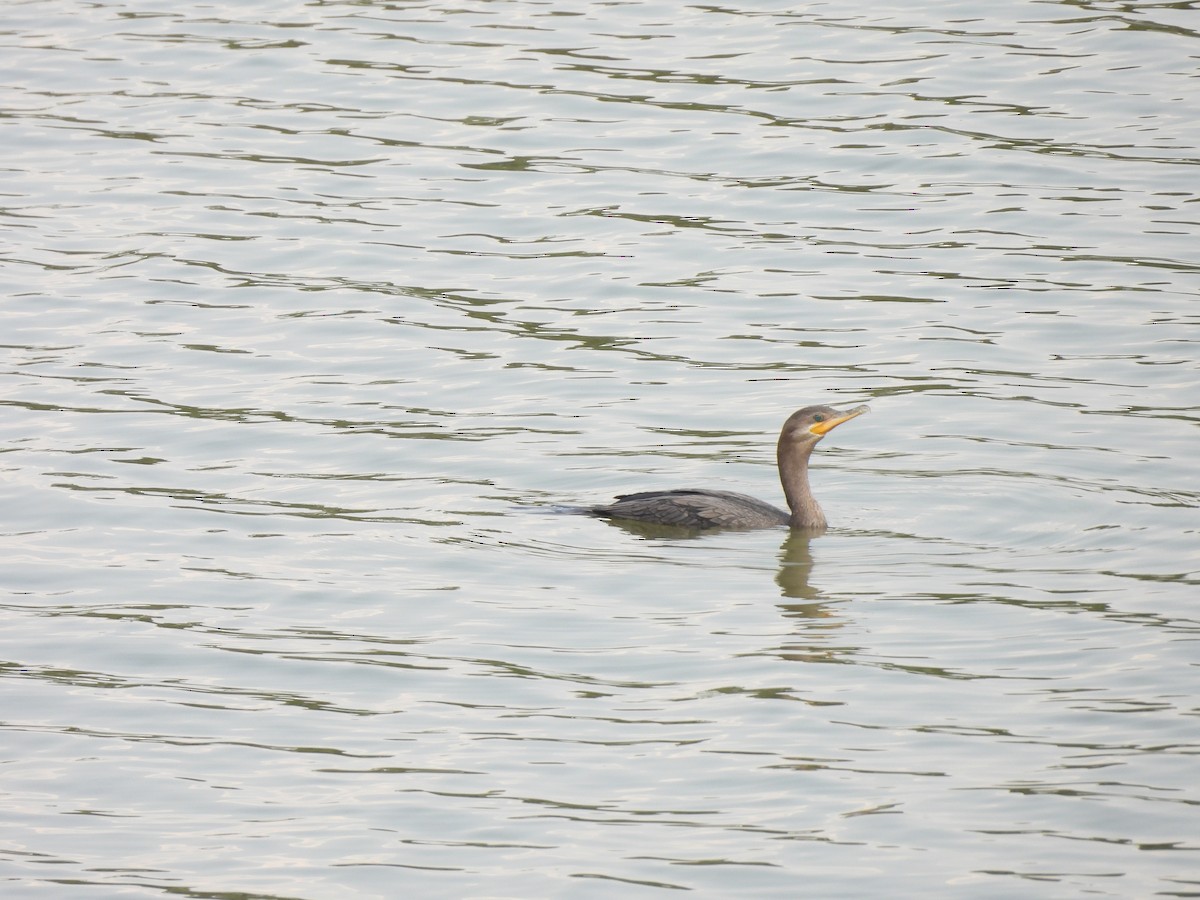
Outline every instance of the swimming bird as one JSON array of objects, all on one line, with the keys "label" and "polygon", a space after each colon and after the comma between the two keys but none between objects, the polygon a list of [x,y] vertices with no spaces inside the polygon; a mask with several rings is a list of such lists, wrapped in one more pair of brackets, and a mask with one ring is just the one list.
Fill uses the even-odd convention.
[{"label": "swimming bird", "polygon": [[784,423],[777,445],[777,458],[779,473],[789,512],[745,494],[698,488],[640,492],[617,496],[614,503],[582,509],[587,515],[616,520],[626,520],[699,529],[753,529],[787,525],[797,530],[822,531],[827,527],[827,521],[809,486],[808,469],[810,456],[817,443],[833,428],[870,410],[865,404],[844,412],[821,404],[797,410]]}]

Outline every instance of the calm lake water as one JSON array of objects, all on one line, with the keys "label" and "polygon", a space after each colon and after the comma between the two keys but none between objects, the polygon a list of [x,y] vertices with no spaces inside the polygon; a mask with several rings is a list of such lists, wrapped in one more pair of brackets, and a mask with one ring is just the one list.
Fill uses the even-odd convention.
[{"label": "calm lake water", "polygon": [[[510,2],[25,2],[3,12],[3,165],[0,648],[0,892],[5,897],[367,898],[753,896],[981,898],[1200,897],[1200,481],[1197,477],[1200,259],[1200,4],[1121,2],[726,4]],[[780,423],[797,406],[866,404],[874,411],[832,432],[814,454],[814,485],[832,525],[823,537],[768,531],[662,535],[552,511],[637,489],[705,485],[781,501],[772,448]]]}]

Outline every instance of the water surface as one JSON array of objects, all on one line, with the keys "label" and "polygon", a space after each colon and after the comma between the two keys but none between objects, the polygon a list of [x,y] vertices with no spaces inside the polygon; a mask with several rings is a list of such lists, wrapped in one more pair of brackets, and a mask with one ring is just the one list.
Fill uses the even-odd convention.
[{"label": "water surface", "polygon": [[[46,0],[10,6],[0,36],[5,103],[2,449],[4,539],[0,785],[8,815],[0,856],[3,895],[259,897],[603,897],[689,891],[717,896],[1200,897],[1196,807],[1199,498],[1196,485],[1198,228],[1195,4],[1112,3],[728,5],[344,2],[139,5]],[[647,533],[551,510],[641,488],[704,485],[780,500],[771,451],[778,427],[794,408],[816,402],[874,409],[829,435],[815,455],[813,482],[833,527],[816,539],[781,530],[684,536]]]}]

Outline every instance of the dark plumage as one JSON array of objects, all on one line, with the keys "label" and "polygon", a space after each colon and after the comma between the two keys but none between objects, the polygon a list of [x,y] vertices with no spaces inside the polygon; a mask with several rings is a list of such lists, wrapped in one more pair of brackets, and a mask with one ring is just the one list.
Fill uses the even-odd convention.
[{"label": "dark plumage", "polygon": [[826,520],[810,489],[807,476],[809,458],[815,445],[834,427],[870,410],[866,405],[844,412],[827,406],[810,406],[793,413],[782,428],[777,447],[779,474],[790,512],[744,494],[706,489],[681,489],[643,492],[621,495],[611,504],[586,508],[583,512],[598,517],[701,529],[709,528],[752,529],[787,525],[795,529],[822,530],[826,527]]}]

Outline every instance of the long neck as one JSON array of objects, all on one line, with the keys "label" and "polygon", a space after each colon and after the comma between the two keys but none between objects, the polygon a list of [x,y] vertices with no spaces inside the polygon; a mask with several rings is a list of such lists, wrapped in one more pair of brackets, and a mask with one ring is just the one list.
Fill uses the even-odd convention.
[{"label": "long neck", "polygon": [[797,442],[781,436],[777,450],[778,469],[783,489],[791,514],[790,524],[792,528],[815,529],[824,529],[827,524],[824,514],[811,492],[808,477],[809,459],[816,441]]}]

